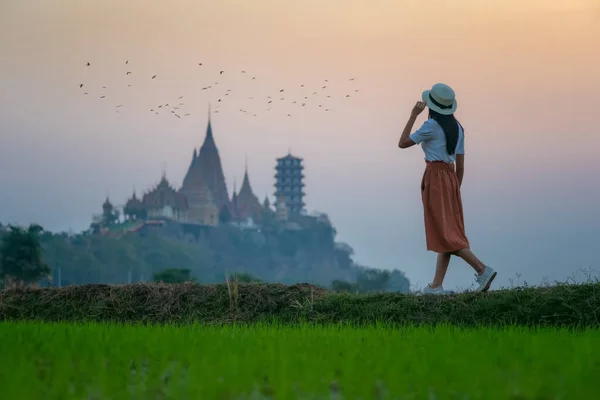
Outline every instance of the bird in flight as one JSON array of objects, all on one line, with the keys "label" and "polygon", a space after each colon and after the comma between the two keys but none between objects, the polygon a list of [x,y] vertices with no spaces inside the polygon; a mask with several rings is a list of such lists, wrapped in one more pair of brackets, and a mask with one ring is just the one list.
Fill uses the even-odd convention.
[{"label": "bird in flight", "polygon": [[184,96],[180,96],[179,99],[182,99],[183,97]]},{"label": "bird in flight", "polygon": [[221,76],[224,72],[222,69],[220,72],[220,74]]},{"label": "bird in flight", "polygon": [[87,91],[86,93],[85,91],[84,95],[88,95]]},{"label": "bird in flight", "polygon": [[128,64],[128,60],[124,63],[127,64]]},{"label": "bird in flight", "polygon": [[156,77],[157,75],[153,75],[151,79],[157,78]]},{"label": "bird in flight", "polygon": [[100,98],[102,99],[106,97],[107,96],[101,96]]},{"label": "bird in flight", "polygon": [[86,66],[90,66],[91,65],[89,61],[88,63],[87,61]]},{"label": "bird in flight", "polygon": [[128,71],[126,74],[126,75],[130,75],[132,73]]},{"label": "bird in flight", "polygon": [[201,66],[204,64],[202,63],[197,64],[200,66]]},{"label": "bird in flight", "polygon": [[83,84],[81,84],[80,83],[79,88],[82,88],[83,86]]}]

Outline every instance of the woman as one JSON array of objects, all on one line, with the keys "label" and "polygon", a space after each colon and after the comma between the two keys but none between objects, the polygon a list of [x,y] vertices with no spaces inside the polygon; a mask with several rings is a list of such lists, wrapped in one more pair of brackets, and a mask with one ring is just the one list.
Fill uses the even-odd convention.
[{"label": "woman", "polygon": [[[490,267],[485,265],[471,252],[465,232],[463,210],[460,190],[464,173],[464,130],[454,116],[457,105],[453,89],[444,84],[439,83],[422,93],[422,101],[417,102],[413,109],[397,146],[404,149],[420,143],[425,156],[426,166],[421,185],[421,190],[424,214],[427,249],[438,253],[435,275],[433,281],[422,290],[426,294],[446,294],[442,284],[452,255],[459,256],[469,264],[476,272],[477,291],[487,292],[497,273]],[[429,109],[429,119],[414,133],[410,134],[417,117],[424,109],[426,105]]]}]

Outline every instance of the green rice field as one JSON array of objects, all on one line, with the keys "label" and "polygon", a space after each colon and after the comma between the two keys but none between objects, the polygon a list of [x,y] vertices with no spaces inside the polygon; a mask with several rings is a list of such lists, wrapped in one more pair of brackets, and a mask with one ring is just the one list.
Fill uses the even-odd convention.
[{"label": "green rice field", "polygon": [[259,399],[264,398],[287,399],[588,399],[600,394],[600,330],[586,330],[507,328],[462,329],[451,327],[392,328],[383,325],[360,328],[340,325],[316,326],[251,325],[247,326],[145,326],[98,324],[56,324],[4,322],[0,324],[0,399]]}]

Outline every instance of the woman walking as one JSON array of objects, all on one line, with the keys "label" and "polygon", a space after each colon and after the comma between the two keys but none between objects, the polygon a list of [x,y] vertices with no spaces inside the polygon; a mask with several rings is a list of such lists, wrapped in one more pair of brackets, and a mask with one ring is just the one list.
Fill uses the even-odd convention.
[{"label": "woman walking", "polygon": [[[438,253],[434,280],[423,289],[424,294],[446,294],[443,283],[452,254],[466,261],[476,272],[477,291],[484,292],[488,290],[497,273],[490,267],[481,262],[470,249],[469,242],[465,234],[463,210],[460,190],[464,173],[464,130],[454,115],[457,105],[453,89],[441,82],[422,93],[422,101],[417,102],[413,109],[399,141],[398,146],[403,149],[420,143],[425,156],[426,166],[421,185],[421,190],[424,214],[427,249]],[[427,105],[429,109],[429,117],[417,131],[410,133],[417,118]]]}]

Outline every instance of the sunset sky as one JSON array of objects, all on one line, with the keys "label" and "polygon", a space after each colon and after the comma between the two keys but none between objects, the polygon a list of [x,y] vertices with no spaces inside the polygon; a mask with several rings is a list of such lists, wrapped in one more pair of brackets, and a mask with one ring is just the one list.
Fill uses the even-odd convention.
[{"label": "sunset sky", "polygon": [[[223,100],[212,122],[230,194],[235,178],[240,186],[246,155],[253,189],[261,200],[273,192],[275,158],[291,152],[305,159],[307,208],[328,213],[338,231],[338,239],[354,247],[356,261],[374,267],[403,269],[414,285],[423,286],[432,278],[436,254],[426,251],[419,186],[424,166],[421,148],[398,149],[396,145],[409,113],[422,91],[438,81],[451,85],[457,93],[457,116],[465,128],[466,166],[463,194],[467,232],[474,252],[499,272],[497,286],[519,281],[533,284],[579,276],[578,269],[600,269],[596,250],[600,242],[600,121],[600,3],[596,0],[457,0],[453,1],[351,0],[177,0],[167,1],[145,0],[3,0],[0,9],[0,222],[39,223],[49,230],[85,230],[107,195],[117,204],[123,204],[134,188],[140,193],[157,183],[164,168],[170,181],[179,187],[194,149],[203,143],[208,104]],[[460,260],[453,260],[446,287],[469,287],[473,272]],[[180,120],[167,112],[156,115],[149,110],[161,104],[183,102]],[[272,109],[267,112],[267,95],[274,98]]]}]

